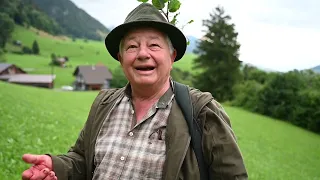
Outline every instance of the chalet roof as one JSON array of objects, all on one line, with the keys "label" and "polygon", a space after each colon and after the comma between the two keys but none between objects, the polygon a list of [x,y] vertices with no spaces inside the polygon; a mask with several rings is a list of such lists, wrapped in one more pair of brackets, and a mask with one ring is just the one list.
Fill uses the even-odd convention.
[{"label": "chalet roof", "polygon": [[111,80],[112,78],[112,74],[106,66],[102,65],[93,66],[91,65],[87,65],[83,66],[78,66],[74,72],[73,75],[75,76],[80,75],[83,77],[85,84],[102,84],[106,81],[104,80]]},{"label": "chalet roof", "polygon": [[0,72],[4,71],[5,70],[14,64],[0,63]]},{"label": "chalet roof", "polygon": [[4,63],[0,63],[0,73],[4,71],[9,68],[9,67],[14,66],[18,69],[25,73],[27,73],[19,67],[13,64]]},{"label": "chalet roof", "polygon": [[53,83],[51,82],[55,79],[55,75],[42,75],[24,74],[16,74],[12,75],[6,75],[0,76],[0,79],[6,79],[9,81],[7,82],[20,83]]}]

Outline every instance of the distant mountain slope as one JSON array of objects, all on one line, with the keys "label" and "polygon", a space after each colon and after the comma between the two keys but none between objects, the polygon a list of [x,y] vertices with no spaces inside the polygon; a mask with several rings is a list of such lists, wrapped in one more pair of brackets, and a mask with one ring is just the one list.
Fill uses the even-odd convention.
[{"label": "distant mountain slope", "polygon": [[243,66],[248,65],[246,66],[254,67],[258,69],[269,73],[270,72],[280,72],[278,71],[273,69],[262,67],[264,66],[257,65],[250,63],[243,62],[242,65]]},{"label": "distant mountain slope", "polygon": [[[104,38],[104,36],[110,31],[107,28],[94,18],[88,14],[83,10],[77,7],[74,3],[69,0],[31,0],[36,6],[46,13],[56,21],[63,29],[65,34],[71,36],[79,38],[84,38],[96,40],[100,40]],[[26,1],[31,1],[29,0],[23,0]]]},{"label": "distant mountain slope", "polygon": [[317,66],[310,69],[317,73],[320,73],[320,65]]},{"label": "distant mountain slope", "polygon": [[196,37],[192,36],[187,36],[187,38],[189,41],[190,42],[188,46],[187,45],[187,49],[186,52],[189,53],[193,53],[194,49],[197,47],[197,43],[198,39]]}]

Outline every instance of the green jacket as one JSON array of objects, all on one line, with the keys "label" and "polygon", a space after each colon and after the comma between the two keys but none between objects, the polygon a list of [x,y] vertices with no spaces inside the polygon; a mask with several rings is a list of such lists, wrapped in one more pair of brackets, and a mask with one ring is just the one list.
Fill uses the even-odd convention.
[{"label": "green jacket", "polygon": [[[197,108],[201,110],[199,114],[199,120],[203,130],[203,148],[204,158],[209,166],[209,170],[214,176],[214,180],[240,180],[247,179],[247,173],[241,152],[236,142],[236,138],[231,128],[230,121],[220,104],[214,101],[210,93],[204,93],[192,88],[190,92],[192,101]],[[74,146],[69,150],[67,154],[55,156],[51,155],[53,162],[53,169],[59,180],[91,180],[94,172],[94,166],[95,142],[100,129],[109,111],[114,105],[117,98],[124,96],[124,88],[119,89],[110,89],[101,91],[93,103],[87,120]],[[190,137],[187,124],[179,107],[174,100],[168,119],[166,139],[166,158],[163,171],[163,180],[176,180],[180,179],[187,180],[199,180],[200,176],[196,158],[190,144],[191,137]]]}]

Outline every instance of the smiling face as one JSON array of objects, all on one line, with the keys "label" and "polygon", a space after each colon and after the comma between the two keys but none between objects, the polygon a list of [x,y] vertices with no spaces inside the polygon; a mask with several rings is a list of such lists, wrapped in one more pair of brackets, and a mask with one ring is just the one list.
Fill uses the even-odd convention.
[{"label": "smiling face", "polygon": [[121,64],[125,74],[129,81],[132,86],[141,86],[149,85],[162,87],[168,81],[174,60],[176,56],[176,51],[172,50],[171,49],[172,53],[170,53],[170,49],[168,41],[165,35],[157,30],[148,28],[140,28],[142,29],[137,29],[130,32],[123,38],[120,49],[120,53],[118,54],[118,58]]}]

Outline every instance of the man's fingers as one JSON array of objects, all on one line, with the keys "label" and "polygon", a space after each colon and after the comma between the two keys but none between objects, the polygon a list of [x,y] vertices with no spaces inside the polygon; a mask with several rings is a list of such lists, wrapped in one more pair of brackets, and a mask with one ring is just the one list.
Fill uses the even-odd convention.
[{"label": "man's fingers", "polygon": [[45,177],[50,177],[49,179],[49,180],[53,179],[54,180],[54,174],[51,178],[49,175],[49,174],[52,169],[52,164],[51,159],[49,156],[45,155],[38,155],[28,154],[24,154],[22,157],[23,161],[27,162],[26,163],[32,164],[34,165],[27,170],[23,172],[22,177],[23,180],[41,180],[47,178]]},{"label": "man's fingers", "polygon": [[55,177],[55,172],[53,171],[51,171],[50,174],[51,177]]},{"label": "man's fingers", "polygon": [[38,155],[28,154],[24,154],[22,157],[23,161],[27,162],[25,163],[34,164],[39,164],[40,162],[38,157],[40,156]]},{"label": "man's fingers", "polygon": [[27,169],[29,170],[25,170],[22,174],[22,180],[29,180],[33,175],[33,173],[31,169]]},{"label": "man's fingers", "polygon": [[[23,172],[22,176],[22,180],[40,180],[44,179],[50,175],[50,170],[47,168],[40,168],[37,166],[33,166],[27,170]],[[50,176],[49,180],[52,179]]]},{"label": "man's fingers", "polygon": [[48,176],[50,171],[48,168],[45,168],[39,171],[38,169],[35,169],[33,170],[34,174],[31,179],[32,180],[32,179],[37,180],[42,180]]},{"label": "man's fingers", "polygon": [[44,168],[49,168],[49,170],[52,170],[52,160],[50,156],[46,155],[40,155],[28,154],[24,154],[22,157],[22,158],[24,162],[38,166],[40,167],[37,169],[42,170]]},{"label": "man's fingers", "polygon": [[44,180],[57,180],[57,177],[56,177],[54,172],[52,171],[50,171],[49,174]]}]

